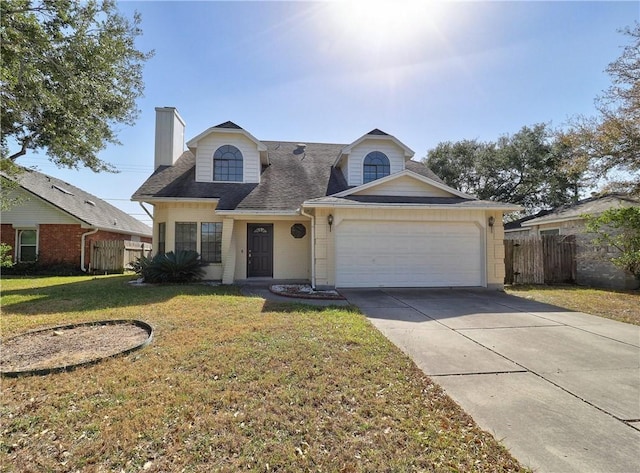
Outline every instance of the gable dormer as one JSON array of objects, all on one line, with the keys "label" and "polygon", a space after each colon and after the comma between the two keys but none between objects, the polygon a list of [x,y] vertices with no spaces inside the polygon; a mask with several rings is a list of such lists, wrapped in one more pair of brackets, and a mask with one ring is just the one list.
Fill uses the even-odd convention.
[{"label": "gable dormer", "polygon": [[334,165],[340,169],[346,178],[349,186],[359,186],[396,173],[404,170],[406,161],[411,159],[415,153],[409,148],[393,136],[378,129],[374,129],[342,149]]},{"label": "gable dormer", "polygon": [[261,168],[268,165],[267,147],[261,142],[248,132],[233,122],[228,121],[208,129],[187,142],[187,146],[196,158],[196,164],[195,181],[202,182],[260,183]]}]

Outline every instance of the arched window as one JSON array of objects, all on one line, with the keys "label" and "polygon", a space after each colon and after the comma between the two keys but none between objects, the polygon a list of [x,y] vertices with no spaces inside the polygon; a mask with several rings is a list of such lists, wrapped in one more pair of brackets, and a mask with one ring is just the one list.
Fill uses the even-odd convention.
[{"label": "arched window", "polygon": [[213,181],[226,181],[243,182],[243,156],[239,149],[231,145],[224,145],[216,150],[213,157]]},{"label": "arched window", "polygon": [[381,152],[377,151],[371,152],[365,157],[363,167],[363,183],[367,183],[386,176],[390,175],[390,165],[388,157]]}]

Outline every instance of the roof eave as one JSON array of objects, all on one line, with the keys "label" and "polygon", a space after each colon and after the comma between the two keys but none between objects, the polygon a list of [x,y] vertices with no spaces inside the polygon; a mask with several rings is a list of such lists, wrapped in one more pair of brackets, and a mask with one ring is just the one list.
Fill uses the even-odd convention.
[{"label": "roof eave", "polygon": [[471,206],[463,204],[430,204],[408,203],[383,203],[361,202],[321,202],[305,201],[301,206],[312,208],[334,208],[338,207],[345,208],[352,208],[373,207],[383,209],[409,209],[413,210],[417,209],[460,210],[499,210],[505,212],[521,210],[521,207],[514,206],[506,204],[482,205],[477,205]]},{"label": "roof eave", "polygon": [[146,202],[150,203],[157,202],[196,202],[219,203],[220,198],[209,197],[205,198],[199,198],[177,197],[164,197],[142,196],[132,196],[131,201],[140,202]]}]

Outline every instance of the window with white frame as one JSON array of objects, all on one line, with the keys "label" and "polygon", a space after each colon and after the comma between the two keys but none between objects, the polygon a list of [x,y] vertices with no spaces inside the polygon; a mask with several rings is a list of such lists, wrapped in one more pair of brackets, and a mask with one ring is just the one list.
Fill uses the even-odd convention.
[{"label": "window with white frame", "polygon": [[18,231],[18,245],[17,260],[20,262],[35,262],[37,258],[37,230],[28,229]]},{"label": "window with white frame", "polygon": [[383,153],[379,151],[374,151],[367,154],[364,160],[363,167],[363,183],[365,184],[389,175],[390,173],[390,163],[388,157]]},{"label": "window with white frame", "polygon": [[224,181],[243,182],[243,155],[239,149],[232,145],[225,145],[218,148],[215,152],[213,158],[213,181]]}]

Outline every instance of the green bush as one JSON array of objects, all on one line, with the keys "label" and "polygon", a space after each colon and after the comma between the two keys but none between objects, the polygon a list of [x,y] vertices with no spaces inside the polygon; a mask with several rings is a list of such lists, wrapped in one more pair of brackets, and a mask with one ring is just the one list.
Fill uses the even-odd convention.
[{"label": "green bush", "polygon": [[12,255],[12,247],[9,245],[4,243],[0,243],[0,267],[5,268],[9,268],[13,266]]},{"label": "green bush", "polygon": [[36,261],[34,262],[19,262],[3,269],[2,273],[5,275],[32,276],[73,276],[87,274],[82,272],[78,266],[71,263],[63,262],[54,262],[43,264]]},{"label": "green bush", "polygon": [[205,273],[197,252],[184,250],[176,253],[172,252],[155,254],[152,258],[140,257],[133,265],[134,271],[141,276],[145,282],[154,283],[183,283],[201,280]]}]

